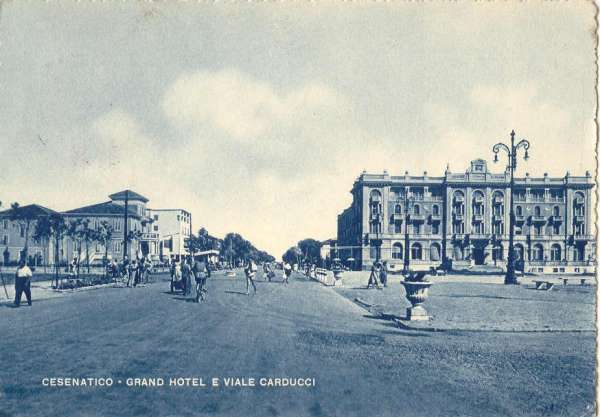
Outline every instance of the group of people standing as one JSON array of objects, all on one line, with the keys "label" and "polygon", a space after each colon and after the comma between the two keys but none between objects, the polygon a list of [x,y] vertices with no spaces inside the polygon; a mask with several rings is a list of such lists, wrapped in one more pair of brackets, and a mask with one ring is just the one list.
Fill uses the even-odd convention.
[{"label": "group of people standing", "polygon": [[387,262],[385,261],[383,262],[377,261],[372,265],[367,288],[368,289],[374,288],[381,289],[387,286],[387,277],[388,273],[387,268]]},{"label": "group of people standing", "polygon": [[211,275],[211,269],[209,263],[200,259],[193,260],[192,256],[188,256],[181,263],[173,259],[170,266],[171,281],[179,282],[185,296],[191,294],[192,280],[193,276],[196,285],[195,290],[195,301],[197,304],[200,300],[204,301],[208,292],[206,285],[207,280]]}]

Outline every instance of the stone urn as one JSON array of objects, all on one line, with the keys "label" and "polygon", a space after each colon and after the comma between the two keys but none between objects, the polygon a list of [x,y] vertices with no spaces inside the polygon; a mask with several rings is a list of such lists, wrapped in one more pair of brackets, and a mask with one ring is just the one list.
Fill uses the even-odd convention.
[{"label": "stone urn", "polygon": [[404,281],[401,282],[405,289],[406,294],[405,295],[408,300],[411,304],[411,307],[407,308],[407,312],[406,315],[408,320],[429,320],[430,317],[425,309],[422,305],[428,297],[428,290],[434,284],[425,279],[425,272],[409,272]]},{"label": "stone urn", "polygon": [[337,257],[333,262],[332,269],[333,275],[335,279],[335,285],[337,285],[338,286],[342,284],[343,270],[343,266],[342,268],[341,262]]}]

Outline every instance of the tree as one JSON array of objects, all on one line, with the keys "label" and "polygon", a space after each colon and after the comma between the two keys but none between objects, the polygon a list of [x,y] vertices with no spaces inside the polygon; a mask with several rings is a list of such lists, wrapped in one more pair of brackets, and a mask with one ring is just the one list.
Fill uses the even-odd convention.
[{"label": "tree", "polygon": [[82,246],[83,234],[82,229],[83,219],[77,219],[71,220],[68,224],[68,229],[66,233],[69,238],[73,241],[74,246],[74,250],[77,254],[76,272],[78,279],[80,274],[80,266]]},{"label": "tree", "polygon": [[296,246],[292,246],[294,247],[291,247],[283,254],[282,259],[286,262],[292,264],[296,263],[300,265],[301,254],[302,256],[302,251]]},{"label": "tree", "polygon": [[98,239],[98,235],[97,230],[89,227],[90,223],[89,219],[86,219],[81,222],[81,228],[80,232],[81,236],[81,241],[85,244],[86,260],[86,264],[87,274],[90,274],[90,269],[89,248],[90,244],[96,242]]},{"label": "tree", "polygon": [[304,259],[312,263],[318,263],[321,259],[321,243],[313,238],[308,238],[303,240],[299,241],[297,246],[300,250]]},{"label": "tree", "polygon": [[52,238],[54,241],[54,262],[55,270],[56,288],[59,284],[60,252],[61,242],[66,235],[69,227],[63,216],[58,213],[47,216],[40,217],[36,223],[34,238],[40,241],[45,241],[49,243]]},{"label": "tree", "polygon": [[28,258],[28,248],[30,227],[33,221],[36,220],[36,214],[31,210],[26,210],[20,206],[18,202],[11,203],[11,209],[9,215],[10,220],[14,221],[18,223],[20,227],[24,229],[24,236],[25,240],[24,247],[21,253],[21,261],[23,258],[26,262]]},{"label": "tree", "polygon": [[104,256],[103,263],[105,267],[108,261],[108,248],[113,236],[114,230],[112,225],[107,221],[101,221],[97,230],[97,235],[96,237],[97,241],[103,245],[105,251]]}]

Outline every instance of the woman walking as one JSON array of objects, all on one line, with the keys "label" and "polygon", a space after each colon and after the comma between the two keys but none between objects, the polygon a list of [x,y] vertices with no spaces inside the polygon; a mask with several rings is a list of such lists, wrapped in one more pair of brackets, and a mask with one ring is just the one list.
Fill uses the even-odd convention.
[{"label": "woman walking", "polygon": [[246,295],[249,295],[249,288],[250,284],[251,284],[254,290],[254,294],[256,294],[256,287],[254,281],[254,279],[257,269],[256,263],[251,259],[250,259],[244,271],[245,271],[246,279]]}]

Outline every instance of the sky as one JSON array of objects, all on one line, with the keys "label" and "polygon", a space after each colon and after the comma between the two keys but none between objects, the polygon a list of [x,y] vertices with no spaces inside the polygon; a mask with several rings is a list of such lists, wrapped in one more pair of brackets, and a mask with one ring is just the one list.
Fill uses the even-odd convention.
[{"label": "sky", "polygon": [[[108,200],[108,195],[128,187],[148,197],[152,208],[184,208],[192,213],[194,230],[203,227],[218,237],[234,230],[277,257],[302,238],[328,239],[336,236],[337,215],[351,203],[350,188],[361,171],[441,175],[448,164],[452,172],[464,172],[473,158],[492,160],[492,145],[507,140],[512,129],[531,142],[529,162],[519,164],[518,175],[584,175],[586,170],[595,172],[595,27],[593,3],[582,0],[566,2],[527,1],[384,2],[133,2],[9,1],[0,3],[0,202],[37,203],[61,211]],[[490,167],[502,173],[502,163]]]}]

